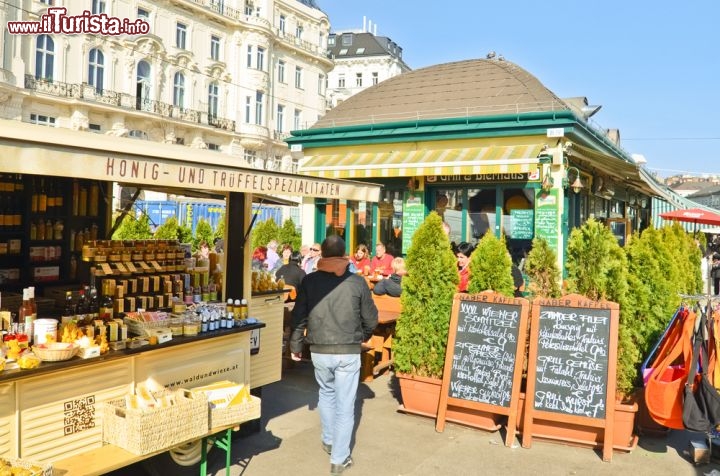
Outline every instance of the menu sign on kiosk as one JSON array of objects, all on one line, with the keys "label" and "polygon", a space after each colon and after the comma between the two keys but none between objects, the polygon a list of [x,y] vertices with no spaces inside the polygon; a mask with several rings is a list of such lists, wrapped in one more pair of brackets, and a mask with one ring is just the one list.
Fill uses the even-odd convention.
[{"label": "menu sign on kiosk", "polygon": [[523,358],[516,358],[524,354],[529,305],[527,300],[520,298],[510,298],[491,291],[476,294],[455,294],[450,323],[446,356],[436,427],[437,431],[443,432],[448,406],[463,408],[508,416],[508,424],[505,445],[510,446],[514,440]]},{"label": "menu sign on kiosk", "polygon": [[570,295],[557,299],[542,299],[534,301],[532,315],[522,447],[531,447],[534,419],[561,422],[604,429],[603,446],[603,460],[610,461],[613,448],[613,415],[614,411],[619,305],[609,301],[592,301],[580,295]]}]

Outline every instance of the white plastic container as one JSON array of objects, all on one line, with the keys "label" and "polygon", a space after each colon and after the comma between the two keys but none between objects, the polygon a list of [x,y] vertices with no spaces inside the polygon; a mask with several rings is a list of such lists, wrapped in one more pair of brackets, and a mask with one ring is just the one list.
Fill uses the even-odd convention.
[{"label": "white plastic container", "polygon": [[33,340],[33,344],[43,344],[48,341],[47,336],[50,335],[54,336],[55,340],[57,340],[57,333],[58,321],[54,319],[38,319],[34,321]]}]

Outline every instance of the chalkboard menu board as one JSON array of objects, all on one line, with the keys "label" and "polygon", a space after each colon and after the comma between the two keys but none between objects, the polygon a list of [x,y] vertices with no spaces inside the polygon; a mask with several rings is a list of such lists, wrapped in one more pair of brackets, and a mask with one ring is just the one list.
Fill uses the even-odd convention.
[{"label": "chalkboard menu board", "polygon": [[509,408],[513,382],[513,375],[516,356],[520,314],[521,308],[517,305],[500,304],[489,302],[461,301],[454,344],[449,396],[453,398],[482,402]]},{"label": "chalkboard menu board", "polygon": [[536,409],[597,418],[605,418],[608,372],[608,349],[610,338],[610,327],[611,317],[609,309],[587,309],[563,307],[541,306],[539,315],[538,342],[535,372],[535,385],[534,404]]},{"label": "chalkboard menu board", "polygon": [[532,239],[534,235],[533,226],[534,211],[530,209],[515,209],[510,211],[510,215],[512,220],[512,225],[510,237],[512,239],[520,239],[527,240]]},{"label": "chalkboard menu board", "polygon": [[449,405],[509,416],[506,443],[509,447],[514,437],[521,377],[529,308],[528,300],[506,297],[491,291],[476,294],[457,294],[453,303],[439,409],[436,429],[442,432],[446,410]]},{"label": "chalkboard menu board", "polygon": [[[535,299],[533,304],[529,346],[528,366],[523,423],[522,447],[529,447],[538,427],[537,436],[547,436],[542,432],[550,420],[557,427],[565,423],[576,429],[583,426],[602,429],[603,460],[608,461],[612,459],[614,426],[608,422],[614,422],[619,308],[617,303],[606,301],[593,301],[575,293],[556,299]],[[540,421],[536,426],[535,419]]]},{"label": "chalkboard menu board", "polygon": [[551,249],[556,250],[558,245],[559,225],[558,190],[554,189],[547,192],[541,191],[536,195],[535,206],[535,236],[546,240]]},{"label": "chalkboard menu board", "polygon": [[423,193],[415,193],[405,192],[403,199],[402,228],[402,249],[403,253],[407,253],[407,251],[410,247],[412,242],[412,237],[417,229],[425,218],[425,207],[423,201]]}]

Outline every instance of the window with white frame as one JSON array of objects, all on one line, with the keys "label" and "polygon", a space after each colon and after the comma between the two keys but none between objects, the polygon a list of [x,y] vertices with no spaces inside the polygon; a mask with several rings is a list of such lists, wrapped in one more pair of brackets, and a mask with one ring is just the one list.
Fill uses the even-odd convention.
[{"label": "window with white frame", "polygon": [[91,13],[95,15],[99,15],[106,12],[106,1],[104,0],[92,0],[92,2]]},{"label": "window with white frame", "polygon": [[54,0],[39,0],[39,2],[50,6],[54,5]]},{"label": "window with white frame", "polygon": [[44,115],[30,114],[30,122],[34,124],[55,127],[56,122],[56,118]]},{"label": "window with white frame", "polygon": [[210,150],[218,151],[220,150],[220,146],[218,144],[214,143],[206,143],[206,145],[209,151]]},{"label": "window with white frame", "polygon": [[353,39],[353,34],[351,33],[344,33],[341,38],[342,42],[342,46],[348,46],[352,45]]},{"label": "window with white frame", "polygon": [[299,162],[299,158],[292,157],[291,160],[291,168],[290,172],[292,173],[296,173],[298,172]]},{"label": "window with white frame", "polygon": [[53,80],[54,58],[54,41],[49,35],[44,34],[37,37],[36,42],[36,51],[35,58],[36,62],[35,67],[35,78],[40,79]]},{"label": "window with white frame", "polygon": [[302,119],[302,115],[301,110],[295,108],[294,113],[293,124],[294,130],[299,130],[301,127]]},{"label": "window with white frame", "polygon": [[255,122],[258,126],[263,124],[263,105],[264,93],[261,91],[256,91],[255,106]]},{"label": "window with white frame", "polygon": [[336,37],[334,36],[330,36],[328,39],[328,46],[335,46],[336,42]]},{"label": "window with white frame", "polygon": [[338,77],[338,87],[341,88],[345,88],[345,75],[343,74],[339,74]]},{"label": "window with white frame", "polygon": [[100,124],[89,123],[88,128],[89,130],[98,133],[96,132],[101,132],[102,129]]},{"label": "window with white frame", "polygon": [[184,74],[180,72],[176,72],[174,76],[173,87],[173,105],[180,108],[184,108],[185,79]]},{"label": "window with white frame", "polygon": [[304,29],[303,25],[298,23],[296,26],[296,30],[295,35],[298,39],[302,39],[302,34],[303,36]]},{"label": "window with white frame", "polygon": [[250,96],[246,96],[245,105],[245,123],[250,123],[251,121],[251,103],[252,99]]},{"label": "window with white frame", "polygon": [[318,85],[317,92],[320,96],[324,94],[324,88],[326,83],[326,79],[324,75],[319,73],[318,78]]},{"label": "window with white frame", "polygon": [[102,51],[96,48],[94,48],[89,51],[88,58],[88,84],[93,87],[99,92],[103,91],[104,79],[104,56]]},{"label": "window with white frame", "polygon": [[182,49],[186,49],[187,25],[184,24],[177,21],[176,26],[176,47]]},{"label": "window with white frame", "polygon": [[137,18],[140,19],[149,20],[150,16],[150,12],[144,8],[138,7],[137,10]]},{"label": "window with white frame", "polygon": [[278,82],[285,84],[285,68],[286,64],[284,60],[279,60],[278,63],[278,69],[277,76]]},{"label": "window with white frame", "polygon": [[253,49],[252,45],[248,45],[247,48],[247,60],[246,62],[247,68],[252,68],[253,54],[252,49],[253,51]]},{"label": "window with white frame", "polygon": [[378,83],[378,72],[372,72],[372,85],[377,85]]},{"label": "window with white frame", "polygon": [[244,13],[249,16],[253,14],[254,8],[254,6],[252,2],[246,1],[244,7]]},{"label": "window with white frame", "polygon": [[264,64],[265,48],[259,47],[257,47],[256,61],[256,65],[257,69],[263,71],[264,69]]},{"label": "window with white frame", "polygon": [[210,56],[212,60],[219,61],[220,55],[220,41],[221,43],[220,37],[215,35],[211,35],[210,44]]},{"label": "window with white frame", "polygon": [[284,15],[280,15],[279,20],[279,25],[278,29],[280,34],[280,36],[284,36],[286,25],[286,18]]},{"label": "window with white frame", "polygon": [[303,88],[303,71],[301,67],[300,66],[296,66],[295,71],[295,86],[298,90]]},{"label": "window with white frame", "polygon": [[357,72],[359,73],[356,73],[356,87],[362,87],[363,81],[363,76],[361,72]]},{"label": "window with white frame", "polygon": [[208,116],[213,118],[217,118],[218,114],[219,100],[219,88],[218,83],[214,82],[209,84],[208,89]]},{"label": "window with white frame", "polygon": [[280,104],[277,105],[276,122],[276,128],[277,132],[282,133],[284,132],[284,116],[285,106]]},{"label": "window with white frame", "polygon": [[244,152],[244,158],[249,164],[254,165],[256,161],[257,157],[257,152],[253,150],[249,150],[245,149]]}]

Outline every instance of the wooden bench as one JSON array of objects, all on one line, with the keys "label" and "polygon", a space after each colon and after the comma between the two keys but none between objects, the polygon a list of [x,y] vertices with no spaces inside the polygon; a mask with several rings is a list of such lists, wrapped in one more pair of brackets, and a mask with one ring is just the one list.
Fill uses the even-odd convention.
[{"label": "wooden bench", "polygon": [[372,381],[374,377],[384,370],[390,367],[393,363],[391,350],[393,337],[395,332],[395,323],[399,316],[401,311],[400,298],[393,297],[385,295],[377,295],[373,294],[372,296],[378,310],[378,324],[370,339],[364,345],[364,351],[362,355],[361,381]]}]

